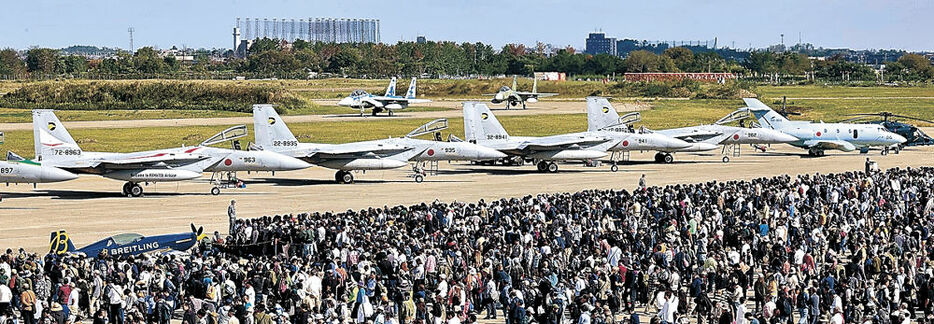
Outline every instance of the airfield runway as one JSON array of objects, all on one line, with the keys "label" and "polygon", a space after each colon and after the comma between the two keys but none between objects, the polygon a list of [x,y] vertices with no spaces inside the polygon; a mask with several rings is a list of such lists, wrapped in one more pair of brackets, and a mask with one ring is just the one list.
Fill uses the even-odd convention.
[{"label": "airfield runway", "polygon": [[[188,223],[203,225],[208,233],[215,231],[225,232],[227,227],[226,208],[231,199],[237,201],[238,216],[250,218],[264,215],[364,208],[389,204],[409,204],[437,199],[445,201],[472,201],[550,192],[567,192],[585,189],[634,188],[641,174],[645,174],[650,185],[753,178],[780,174],[825,173],[863,170],[866,155],[828,151],[828,157],[806,158],[805,151],[780,144],[766,153],[754,153],[748,146],[743,148],[743,155],[726,164],[720,161],[719,150],[703,155],[676,154],[676,163],[668,165],[651,163],[652,153],[633,153],[632,162],[622,165],[618,173],[610,172],[608,166],[588,167],[578,164],[562,164],[559,174],[536,173],[534,166],[508,167],[442,163],[440,175],[427,177],[420,185],[408,177],[410,168],[356,174],[357,183],[352,185],[333,184],[333,170],[316,167],[302,171],[240,175],[247,183],[247,189],[225,189],[220,196],[210,196],[207,181],[156,184],[145,187],[147,196],[140,198],[126,198],[119,195],[122,182],[84,175],[79,180],[57,184],[42,184],[34,191],[31,185],[0,186],[3,200],[0,204],[0,226],[4,231],[0,246],[12,247],[21,246],[35,252],[46,252],[50,231],[65,229],[79,247],[117,233],[137,232],[145,235],[188,231]],[[900,154],[880,156],[878,150],[868,154],[881,168],[934,165],[934,147],[904,149]]]}]

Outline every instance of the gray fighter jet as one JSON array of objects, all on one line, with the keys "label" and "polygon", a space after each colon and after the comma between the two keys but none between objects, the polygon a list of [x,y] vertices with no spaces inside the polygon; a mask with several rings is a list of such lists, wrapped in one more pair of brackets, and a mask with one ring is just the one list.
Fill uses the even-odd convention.
[{"label": "gray fighter jet", "polygon": [[[273,151],[295,157],[316,165],[336,170],[335,181],[339,183],[354,183],[354,177],[351,171],[362,170],[379,170],[399,168],[405,166],[410,162],[437,161],[441,160],[456,161],[473,161],[496,160],[506,156],[495,150],[464,142],[432,141],[406,137],[337,144],[300,143],[277,113],[272,105],[254,105],[254,129],[256,144],[260,149]],[[418,183],[423,179],[423,175],[412,175]]]},{"label": "gray fighter jet", "polygon": [[[672,152],[696,152],[713,150],[724,145],[722,161],[729,162],[728,147],[739,149],[738,145],[747,144],[758,145],[788,143],[798,140],[796,138],[771,129],[737,127],[715,124],[703,125],[662,130],[650,130],[644,129],[643,133],[656,133],[689,142],[690,146],[678,149],[656,149],[655,162],[673,163]],[[603,97],[587,97],[588,129],[593,130],[601,129],[615,132],[630,133],[634,132],[629,125],[633,120],[621,122],[619,115],[613,106]]]},{"label": "gray fighter jet", "polygon": [[539,171],[558,172],[558,167],[555,161],[581,161],[597,159],[604,157],[608,149],[618,144],[613,138],[589,133],[575,133],[538,137],[526,137],[510,136],[485,104],[480,102],[463,102],[463,109],[466,141],[498,150],[511,156],[535,162]]}]

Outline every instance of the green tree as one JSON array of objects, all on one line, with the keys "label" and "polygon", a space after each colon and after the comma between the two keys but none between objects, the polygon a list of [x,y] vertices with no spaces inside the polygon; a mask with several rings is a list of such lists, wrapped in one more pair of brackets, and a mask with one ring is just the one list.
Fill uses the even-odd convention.
[{"label": "green tree", "polygon": [[690,49],[683,47],[673,47],[665,50],[662,55],[667,57],[671,59],[680,71],[691,71],[695,70],[695,58],[694,54]]},{"label": "green tree", "polygon": [[27,72],[26,69],[25,62],[19,58],[18,54],[15,50],[7,48],[0,51],[0,76],[11,77],[23,76]]},{"label": "green tree", "polygon": [[78,74],[83,73],[88,71],[88,63],[85,57],[77,55],[70,55],[63,58],[64,72],[70,74]]},{"label": "green tree", "polygon": [[138,72],[147,73],[162,73],[166,71],[166,67],[165,62],[152,47],[144,47],[137,50],[133,59],[133,65]]},{"label": "green tree", "polygon": [[37,73],[45,75],[51,75],[60,71],[59,54],[57,50],[46,48],[34,48],[27,51],[26,65],[29,72],[33,73]]}]

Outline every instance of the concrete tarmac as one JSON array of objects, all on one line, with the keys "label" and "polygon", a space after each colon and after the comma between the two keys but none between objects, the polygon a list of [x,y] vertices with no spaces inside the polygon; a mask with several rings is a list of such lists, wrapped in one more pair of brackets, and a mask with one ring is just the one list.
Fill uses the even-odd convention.
[{"label": "concrete tarmac", "polygon": [[650,185],[745,179],[784,174],[825,173],[863,170],[866,157],[878,162],[880,168],[934,166],[934,147],[904,149],[901,153],[882,156],[876,151],[865,154],[828,151],[828,156],[816,158],[806,156],[806,151],[784,145],[775,145],[766,153],[755,152],[748,146],[743,147],[743,155],[723,164],[718,150],[699,155],[677,153],[673,165],[652,163],[653,152],[632,153],[631,161],[621,165],[618,172],[610,172],[608,163],[598,167],[587,167],[580,164],[561,164],[557,174],[538,173],[532,164],[520,167],[482,166],[460,163],[442,163],[439,175],[427,177],[424,183],[416,183],[410,178],[411,168],[355,173],[357,183],[349,185],[333,184],[334,171],[318,167],[292,172],[238,174],[247,184],[246,189],[224,189],[218,197],[210,195],[209,173],[201,180],[172,183],[161,183],[145,186],[145,197],[129,198],[120,195],[122,182],[88,174],[75,181],[55,184],[40,184],[36,190],[30,185],[0,185],[0,229],[0,248],[24,247],[33,252],[46,252],[50,232],[65,229],[78,247],[118,233],[135,232],[147,235],[189,231],[189,223],[205,227],[206,233],[225,232],[227,227],[226,207],[231,200],[237,200],[238,217],[250,218],[266,215],[321,211],[339,211],[391,204],[411,204],[438,199],[445,201],[475,201],[553,192],[571,192],[586,189],[634,189],[641,175],[645,174]]}]

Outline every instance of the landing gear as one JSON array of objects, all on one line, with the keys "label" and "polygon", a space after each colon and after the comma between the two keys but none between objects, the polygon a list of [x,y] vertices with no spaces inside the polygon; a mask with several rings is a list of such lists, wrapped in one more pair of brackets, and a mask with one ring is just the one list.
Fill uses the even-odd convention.
[{"label": "landing gear", "polygon": [[348,184],[354,183],[354,178],[352,173],[348,171],[340,170],[338,170],[335,175],[335,180],[337,183]]},{"label": "landing gear", "polygon": [[673,155],[669,153],[662,153],[660,152],[655,154],[655,161],[661,163],[672,163],[674,160]]},{"label": "landing gear", "polygon": [[900,146],[895,146],[894,150],[895,152],[895,154],[900,154],[900,152],[901,146],[899,145]]},{"label": "landing gear", "polygon": [[617,164],[613,163],[610,168],[611,172],[616,172],[618,171],[618,167]]},{"label": "landing gear", "polygon": [[548,167],[548,163],[545,161],[539,161],[536,166],[538,171],[542,172],[546,171]]},{"label": "landing gear", "polygon": [[212,195],[219,195],[221,191],[220,188],[216,187],[212,187],[211,191],[210,191]]},{"label": "landing gear", "polygon": [[886,147],[881,150],[881,155],[883,156],[888,155],[889,151],[889,149],[890,148]]},{"label": "landing gear", "polygon": [[524,100],[522,103],[522,107],[524,110],[527,109],[526,103]]},{"label": "landing gear", "polygon": [[415,182],[418,183],[422,183],[424,180],[424,176],[420,174],[416,174],[414,177]]},{"label": "landing gear", "polygon": [[724,163],[728,163],[730,160],[731,159],[727,156],[723,156],[722,158],[722,162]]},{"label": "landing gear", "polygon": [[824,150],[810,149],[809,148],[808,154],[809,156],[816,157],[824,156],[825,154]]},{"label": "landing gear", "polygon": [[547,171],[550,173],[554,173],[558,172],[558,165],[554,162],[549,162],[547,165]]},{"label": "landing gear", "polygon": [[518,102],[514,101],[509,101],[507,104],[506,110],[507,109],[511,108],[510,107],[510,106],[515,107],[518,105]]},{"label": "landing gear", "polygon": [[123,194],[127,196],[128,197],[139,197],[143,195],[143,189],[138,183],[128,182],[123,185]]}]

